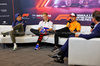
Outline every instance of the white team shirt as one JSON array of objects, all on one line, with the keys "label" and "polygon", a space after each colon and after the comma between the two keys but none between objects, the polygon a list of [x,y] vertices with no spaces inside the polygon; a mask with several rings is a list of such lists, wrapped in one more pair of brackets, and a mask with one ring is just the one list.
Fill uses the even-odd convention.
[{"label": "white team shirt", "polygon": [[39,24],[39,28],[44,27],[46,27],[50,29],[51,28],[53,28],[53,22],[49,21],[45,22],[46,21],[40,21]]}]

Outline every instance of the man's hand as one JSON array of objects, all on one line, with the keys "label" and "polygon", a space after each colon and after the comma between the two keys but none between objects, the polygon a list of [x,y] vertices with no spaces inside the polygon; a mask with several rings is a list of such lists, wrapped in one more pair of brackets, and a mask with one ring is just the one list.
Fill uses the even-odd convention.
[{"label": "man's hand", "polygon": [[39,29],[39,33],[41,30],[43,29]]},{"label": "man's hand", "polygon": [[69,28],[70,27],[70,23],[67,27]]},{"label": "man's hand", "polygon": [[50,31],[48,28],[46,31]]},{"label": "man's hand", "polygon": [[24,25],[24,23],[20,23],[23,25]]},{"label": "man's hand", "polygon": [[51,28],[49,29],[45,30],[47,31],[51,31],[53,29]]},{"label": "man's hand", "polygon": [[75,34],[75,37],[79,37],[79,34]]},{"label": "man's hand", "polygon": [[93,31],[92,27],[90,31],[92,32]]},{"label": "man's hand", "polygon": [[38,28],[39,32],[43,29],[39,28]]}]

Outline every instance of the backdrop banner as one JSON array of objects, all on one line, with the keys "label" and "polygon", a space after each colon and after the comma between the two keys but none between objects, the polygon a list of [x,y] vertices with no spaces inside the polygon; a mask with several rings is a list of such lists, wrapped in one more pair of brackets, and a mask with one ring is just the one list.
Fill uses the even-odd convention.
[{"label": "backdrop banner", "polygon": [[42,15],[41,14],[45,12],[47,12],[49,15],[50,20],[53,21],[54,24],[66,24],[69,19],[70,19],[69,14],[72,13],[72,12],[77,14],[77,19],[81,24],[82,25],[90,25],[92,22],[92,15],[93,11],[98,10],[100,10],[100,0],[20,0],[21,8],[21,13],[23,17],[23,19],[27,20],[28,24],[30,25],[34,24],[38,24],[41,19],[42,19]]},{"label": "backdrop banner", "polygon": [[76,13],[77,15],[77,21],[81,23],[81,25],[88,26],[92,23],[92,13],[96,10],[100,10],[100,0],[0,0],[0,25],[11,25],[14,19],[14,14],[18,12],[20,12],[21,13],[24,20],[26,20],[28,25],[33,25],[38,24],[41,19],[42,21],[42,16],[41,14],[45,12],[49,14],[49,16],[48,14],[50,20],[55,24],[66,24],[70,18],[69,14],[70,15],[72,13]]}]

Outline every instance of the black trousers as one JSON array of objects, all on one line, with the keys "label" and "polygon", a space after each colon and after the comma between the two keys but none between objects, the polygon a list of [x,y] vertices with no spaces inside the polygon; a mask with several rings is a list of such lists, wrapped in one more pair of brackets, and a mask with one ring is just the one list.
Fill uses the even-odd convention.
[{"label": "black trousers", "polygon": [[33,29],[31,27],[30,31],[36,35],[40,37],[38,38],[37,43],[39,43],[40,44],[43,38],[43,36],[50,35],[48,34],[53,34],[53,31],[50,31],[45,34],[40,33],[39,30]]},{"label": "black trousers", "polygon": [[57,30],[56,29],[55,36],[55,45],[58,46],[59,38],[59,37],[63,37],[67,38],[71,35],[76,35],[74,33],[70,32],[69,28],[68,27],[64,27],[64,28]]}]

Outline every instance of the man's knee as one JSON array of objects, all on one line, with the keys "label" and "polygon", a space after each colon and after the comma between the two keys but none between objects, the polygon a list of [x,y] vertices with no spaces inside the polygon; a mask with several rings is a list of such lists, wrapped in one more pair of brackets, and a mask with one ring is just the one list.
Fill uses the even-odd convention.
[{"label": "man's knee", "polygon": [[70,35],[69,38],[71,37],[75,37],[75,35]]},{"label": "man's knee", "polygon": [[13,31],[10,31],[10,35],[14,34],[15,31],[11,30]]},{"label": "man's knee", "polygon": [[33,29],[31,27],[30,31],[33,32]]}]

